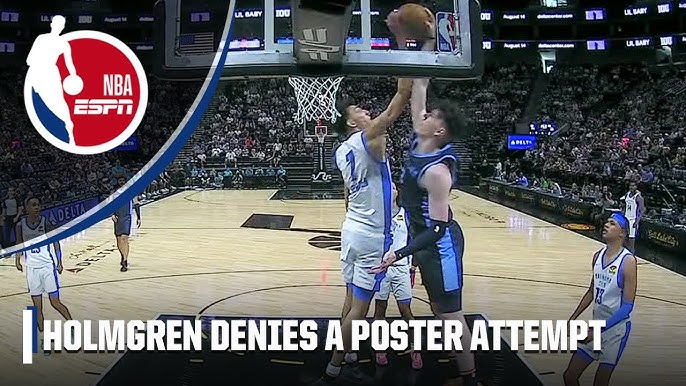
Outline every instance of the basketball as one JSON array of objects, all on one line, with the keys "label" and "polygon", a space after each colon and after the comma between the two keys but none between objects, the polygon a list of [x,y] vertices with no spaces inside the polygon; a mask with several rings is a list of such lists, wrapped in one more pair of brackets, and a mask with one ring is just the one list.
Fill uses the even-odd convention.
[{"label": "basketball", "polygon": [[393,33],[400,34],[404,37],[413,39],[422,40],[435,37],[435,16],[429,9],[421,5],[414,3],[408,3],[395,10],[389,14],[387,21],[389,28]]},{"label": "basketball", "polygon": [[63,88],[66,93],[73,96],[78,94],[82,91],[83,87],[83,82],[81,78],[77,76],[69,75],[63,82]]}]

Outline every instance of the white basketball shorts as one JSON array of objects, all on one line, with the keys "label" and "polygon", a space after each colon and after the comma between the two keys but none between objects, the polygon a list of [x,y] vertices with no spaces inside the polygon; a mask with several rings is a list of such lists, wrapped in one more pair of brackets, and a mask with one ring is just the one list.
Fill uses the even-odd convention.
[{"label": "white basketball shorts", "polygon": [[385,278],[381,282],[379,291],[375,295],[374,300],[388,301],[391,292],[398,302],[407,302],[412,300],[412,291],[410,269],[410,264],[406,265],[392,265],[387,270]]},{"label": "white basketball shorts", "polygon": [[578,346],[579,351],[583,352],[590,360],[597,360],[602,365],[607,365],[613,367],[617,365],[626,346],[630,334],[631,326],[631,321],[624,321],[614,326],[601,334],[601,351],[593,351],[593,341]]},{"label": "white basketball shorts", "polygon": [[634,227],[634,226],[636,223],[636,219],[628,219],[629,223],[629,226],[628,237],[632,239],[635,239],[638,233],[638,226]]},{"label": "white basketball shorts", "polygon": [[353,285],[364,290],[371,291],[378,291],[380,283],[385,274],[377,274],[369,273],[369,269],[380,264],[383,258],[384,252],[384,245],[385,239],[383,234],[371,234],[343,228],[341,238],[341,251],[342,273],[344,282],[348,285]]},{"label": "white basketball shorts", "polygon": [[41,268],[26,267],[26,275],[29,293],[32,296],[41,296],[46,293],[50,295],[56,294],[59,290],[58,275],[57,270],[51,266],[39,267]]}]

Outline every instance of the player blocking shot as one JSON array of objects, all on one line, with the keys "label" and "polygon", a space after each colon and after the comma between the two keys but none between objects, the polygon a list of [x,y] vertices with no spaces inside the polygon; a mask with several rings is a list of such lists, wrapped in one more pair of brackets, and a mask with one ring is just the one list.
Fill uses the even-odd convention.
[{"label": "player blocking shot", "polygon": [[[345,138],[334,154],[334,164],[342,174],[345,190],[346,213],[341,232],[341,254],[342,274],[347,289],[342,313],[341,331],[347,352],[352,340],[352,321],[365,319],[375,292],[379,289],[385,273],[373,274],[370,269],[381,262],[385,252],[391,248],[392,196],[392,185],[390,167],[386,154],[386,131],[396,121],[407,105],[412,89],[412,79],[398,79],[397,91],[387,107],[379,116],[372,118],[370,112],[358,105],[339,99],[338,110],[341,115],[336,122],[336,129],[340,137]],[[365,374],[357,366],[357,353],[335,351],[322,377],[315,384],[325,385],[345,381],[356,383],[370,383],[374,380]],[[401,48],[407,45],[403,35],[392,30]],[[342,364],[344,360],[351,365],[343,371]]]},{"label": "player blocking shot", "polygon": [[[335,152],[335,165],[341,171],[345,186],[347,209],[341,232],[341,258],[343,278],[347,288],[341,327],[345,346],[349,347],[352,337],[352,321],[363,319],[367,313],[374,294],[379,288],[383,274],[370,274],[369,269],[380,262],[385,252],[391,245],[391,175],[390,168],[386,155],[386,130],[401,114],[410,97],[412,79],[399,79],[397,92],[384,112],[372,120],[369,112],[356,105],[343,105],[337,129],[346,139]],[[357,359],[355,353],[334,352],[325,374],[320,380],[321,384],[330,384],[341,375],[341,364],[344,359],[348,363],[355,363]],[[342,377],[359,383],[365,381],[367,377],[356,366],[348,366]]]},{"label": "player blocking shot", "polygon": [[[385,320],[389,299],[392,292],[400,313],[403,319],[408,321],[414,319],[411,309],[411,301],[413,296],[414,276],[414,268],[411,264],[412,256],[397,261],[387,269],[386,274],[380,285],[380,289],[374,296],[375,303],[374,314],[374,320]],[[406,212],[400,205],[400,199],[396,185],[392,184],[392,211],[393,215],[391,228],[392,242],[391,250],[398,249],[404,246],[409,238]],[[410,355],[411,365],[414,370],[420,370],[423,366],[423,360],[420,352],[411,350]],[[375,356],[377,365],[382,366],[388,365],[388,357],[386,352],[377,352]]]},{"label": "player blocking shot", "polygon": [[594,254],[592,265],[593,273],[590,285],[570,319],[577,319],[593,302],[593,320],[605,320],[606,324],[601,333],[601,351],[594,351],[590,331],[589,336],[572,357],[564,374],[565,385],[579,385],[579,378],[588,366],[595,361],[599,362],[594,381],[594,386],[603,386],[608,385],[613,372],[625,349],[631,330],[631,314],[633,310],[637,286],[637,262],[633,253],[623,246],[631,229],[631,222],[622,214],[617,212],[612,214],[605,224],[603,231],[603,238],[606,244],[604,248]]},{"label": "player blocking shot", "polygon": [[[35,247],[22,253],[17,253],[15,257],[15,266],[19,271],[23,271],[25,266],[29,294],[37,311],[38,332],[42,333],[44,324],[43,301],[43,295],[47,293],[51,306],[67,320],[72,320],[71,315],[67,307],[61,301],[59,291],[60,287],[58,276],[63,272],[62,253],[59,241],[42,247]],[[19,221],[16,227],[17,242],[20,244],[46,234],[54,229],[46,217],[40,214],[41,206],[40,200],[34,197],[27,200],[25,204],[27,215]],[[22,265],[22,255],[24,259],[24,265]]]},{"label": "player blocking shot", "polygon": [[[465,133],[466,125],[459,107],[454,104],[440,102],[428,113],[426,106],[429,79],[415,79],[413,87],[411,102],[412,118],[415,138],[410,148],[409,157],[402,174],[402,204],[409,216],[410,243],[401,249],[388,251],[382,264],[374,268],[371,272],[382,272],[397,261],[412,255],[421,272],[422,283],[426,289],[434,315],[440,320],[459,320],[463,326],[468,326],[462,311],[462,297],[464,268],[462,261],[465,245],[462,229],[454,219],[450,204],[450,194],[457,174],[458,160],[452,149],[451,142]],[[446,369],[446,384],[477,385],[474,355],[468,350],[450,353],[451,360]],[[471,333],[466,327],[461,339],[462,347],[471,347]]]}]

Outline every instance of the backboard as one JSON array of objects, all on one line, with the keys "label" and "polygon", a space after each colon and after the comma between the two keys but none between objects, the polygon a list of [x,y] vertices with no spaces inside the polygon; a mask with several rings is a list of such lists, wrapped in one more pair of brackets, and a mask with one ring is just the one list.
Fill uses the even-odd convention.
[{"label": "backboard", "polygon": [[[349,26],[344,48],[338,65],[317,75],[326,76],[337,74],[348,76],[387,76],[430,77],[440,79],[461,79],[479,77],[483,72],[482,31],[480,19],[480,6],[477,0],[447,0],[417,1],[429,7],[437,16],[437,49],[433,52],[421,51],[418,43],[410,41],[406,50],[399,50],[385,23],[386,15],[407,1],[399,0],[356,0],[349,7],[345,26]],[[295,75],[310,75],[311,65],[306,71],[298,58],[305,51],[299,47],[303,37],[294,37],[294,25],[306,24],[315,20],[322,24],[332,24],[316,14],[303,12],[302,7],[308,0],[236,0],[232,33],[229,39],[230,49],[223,71],[223,79],[262,77],[285,77]],[[196,24],[191,31],[185,31],[183,20],[188,18],[189,7],[183,4],[194,0],[164,0],[165,38],[164,68],[171,70],[208,69],[214,58],[214,52],[179,48],[179,41],[188,40],[189,33],[196,42],[203,38]],[[217,19],[223,15],[214,10],[211,16],[208,10],[207,18],[214,17],[214,36],[215,50],[218,49],[221,31],[216,31]],[[347,0],[309,0],[317,6],[326,3],[345,3]],[[310,39],[317,39],[313,28]]]}]

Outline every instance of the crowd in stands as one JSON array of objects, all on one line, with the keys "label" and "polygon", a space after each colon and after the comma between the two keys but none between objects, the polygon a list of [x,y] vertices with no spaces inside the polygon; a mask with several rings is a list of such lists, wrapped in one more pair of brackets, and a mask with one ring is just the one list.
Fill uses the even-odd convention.
[{"label": "crowd in stands", "polygon": [[[176,83],[164,82],[149,76],[149,103],[145,117],[136,134],[140,138],[138,152],[113,151],[93,156],[74,155],[58,149],[41,137],[31,124],[24,108],[23,89],[25,71],[4,69],[0,76],[0,122],[2,126],[0,133],[0,201],[4,202],[12,194],[20,211],[26,199],[39,197],[43,207],[47,208],[96,197],[103,200],[117,188],[116,183],[118,176],[132,177],[163,145],[186,113],[200,87],[200,83]],[[162,194],[172,188],[168,176],[162,175],[142,194],[146,197]],[[13,228],[11,224],[16,218],[12,204],[9,211],[4,210],[0,213],[6,229]],[[14,237],[2,232],[2,245],[7,246],[14,242]],[[174,100],[175,104],[169,105],[169,100]]]},{"label": "crowd in stands", "polygon": [[[475,129],[472,135],[464,140],[471,150],[472,162],[479,174],[609,207],[618,205],[629,181],[638,181],[648,200],[649,215],[674,224],[686,224],[686,144],[684,140],[686,108],[682,93],[686,82],[684,73],[672,70],[656,71],[637,65],[606,67],[559,65],[552,70],[538,109],[538,121],[554,121],[562,129],[554,136],[539,142],[539,146],[520,158],[504,152],[505,136],[523,119],[540,69],[533,65],[514,64],[488,68],[482,79],[462,82],[432,82],[429,103],[436,98],[449,98],[462,107],[466,117]],[[144,197],[152,197],[176,187],[225,188],[262,188],[285,187],[289,180],[289,161],[312,161],[317,139],[305,136],[302,126],[294,121],[293,114],[297,106],[291,86],[283,78],[222,83],[213,104],[176,163],[143,192]],[[113,191],[117,175],[131,176],[143,166],[171,135],[197,94],[201,83],[165,82],[150,76],[150,100],[145,119],[139,130],[141,149],[135,152],[111,152],[94,156],[75,156],[52,147],[35,132],[23,109],[23,71],[5,71],[0,76],[0,118],[4,129],[0,134],[0,199],[6,197],[11,187],[21,200],[38,195],[47,207],[95,196],[105,197]],[[371,79],[344,79],[337,98],[346,98],[377,115],[388,103],[396,90],[396,78]],[[407,108],[389,132],[388,151],[394,175],[398,177],[410,143],[412,124]]]},{"label": "crowd in stands", "polygon": [[[629,65],[602,68],[593,66],[555,66],[542,96],[537,121],[555,121],[562,131],[552,139],[541,141],[539,147],[522,158],[505,159],[504,137],[524,116],[539,69],[534,65],[515,64],[488,68],[481,80],[457,82],[432,82],[429,99],[449,98],[462,106],[466,117],[477,128],[467,141],[476,170],[481,165],[491,173],[498,159],[504,160],[496,177],[539,189],[544,189],[607,207],[620,205],[620,197],[625,193],[629,180],[638,180],[646,196],[654,195],[648,202],[652,215],[669,221],[669,212],[662,213],[663,207],[673,207],[675,215],[671,221],[677,223],[684,209],[684,196],[680,188],[686,186],[684,163],[686,156],[683,139],[684,117],[683,98],[670,94],[670,90],[678,90],[685,80],[682,73],[668,71],[654,72],[643,66]],[[296,104],[293,91],[286,80],[269,79],[228,83],[222,86],[215,110],[192,139],[182,177],[185,185],[232,188],[284,186],[286,179],[273,178],[281,173],[287,175],[288,168],[283,168],[283,159],[290,157],[311,157],[316,144],[293,119]],[[385,107],[395,92],[396,82],[395,78],[344,79],[337,98],[347,98],[376,115]],[[388,154],[396,179],[405,159],[411,136],[411,122],[408,108],[389,131]],[[663,194],[653,194],[656,190],[669,191],[667,203]],[[246,176],[252,176],[254,183],[246,183]]]},{"label": "crowd in stands", "polygon": [[[210,175],[214,169],[223,170],[236,178],[239,171],[245,174],[245,168],[278,168],[284,156],[310,157],[315,147],[315,138],[305,137],[303,127],[292,119],[297,107],[293,90],[285,79],[255,79],[253,80],[229,83],[223,86],[217,99],[216,109],[194,136],[189,146],[190,157],[185,160],[185,170],[192,184],[207,186],[207,181],[215,179]],[[484,130],[477,130],[469,141],[476,155],[498,150],[491,138],[495,136],[501,137],[522,115],[527,104],[536,72],[536,67],[522,64],[489,68],[483,79],[460,82],[457,86],[454,82],[432,82],[430,100],[448,98],[463,106],[465,117],[471,121],[477,121]],[[343,79],[337,98],[347,100],[369,111],[375,117],[387,106],[397,89],[397,80],[393,77],[368,79]],[[410,144],[412,126],[408,107],[389,131],[388,152],[394,177],[398,178]]]},{"label": "crowd in stands", "polygon": [[550,82],[541,104],[541,120],[555,122],[562,128],[556,138],[545,141],[535,150],[529,152],[519,165],[532,176],[554,178],[569,188],[566,194],[586,201],[595,200],[608,205],[626,193],[629,182],[637,182],[648,202],[648,216],[672,224],[686,225],[686,143],[683,138],[686,125],[686,103],[683,96],[673,92],[686,83],[686,73],[671,69],[656,71],[640,65],[624,65],[602,68],[593,66],[557,67],[552,72]]}]

